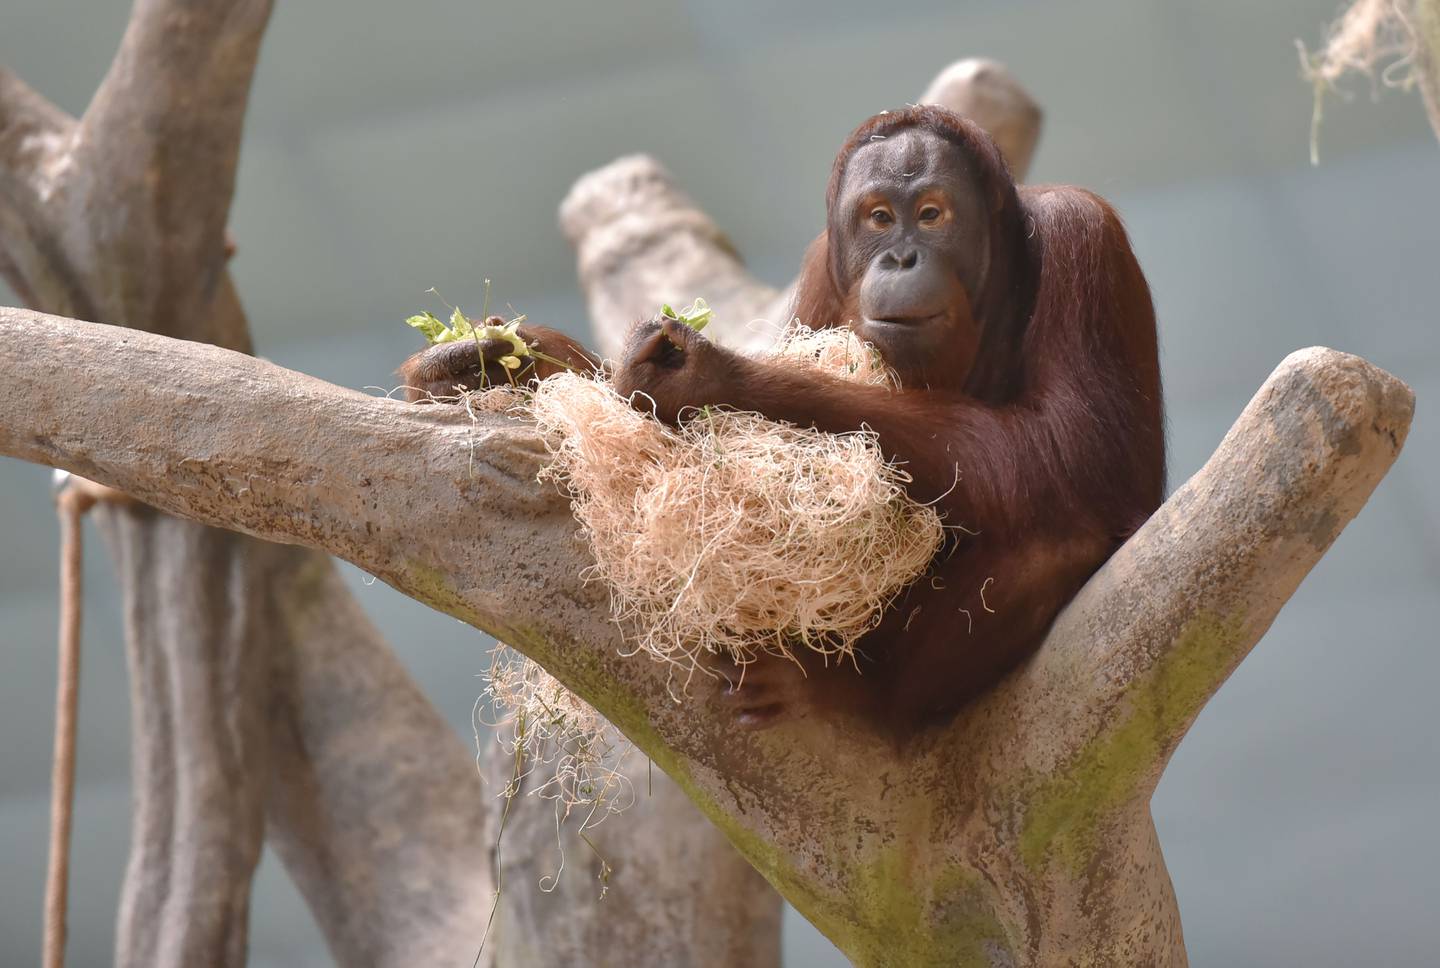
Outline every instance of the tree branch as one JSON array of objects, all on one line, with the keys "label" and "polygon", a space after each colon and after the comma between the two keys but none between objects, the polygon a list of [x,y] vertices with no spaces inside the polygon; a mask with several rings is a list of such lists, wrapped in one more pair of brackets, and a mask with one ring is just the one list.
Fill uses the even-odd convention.
[{"label": "tree branch", "polygon": [[51,170],[64,151],[65,144],[76,124],[67,114],[35,91],[9,70],[0,65],[0,206],[14,203],[16,196],[37,199],[43,197],[53,177]]},{"label": "tree branch", "polygon": [[[6,375],[0,409],[23,405],[31,413],[0,430],[4,454],[67,469],[112,486],[147,504],[202,523],[232,528],[272,541],[300,543],[337,554],[414,596],[516,642],[528,634],[506,617],[513,614],[552,629],[593,627],[596,641],[614,644],[615,632],[585,613],[604,597],[575,579],[567,584],[546,573],[527,588],[495,581],[508,562],[529,573],[537,555],[573,562],[573,524],[563,500],[533,483],[544,449],[528,426],[509,418],[480,414],[473,424],[461,407],[419,407],[342,389],[239,353],[147,333],[0,308],[0,371]],[[55,390],[55,373],[86,373],[84,393]],[[511,521],[518,513],[536,515],[539,524],[517,530]],[[129,432],[104,429],[119,421]],[[308,441],[297,449],[297,432]]]},{"label": "tree branch", "polygon": [[[1259,640],[1309,570],[1363,506],[1402,449],[1414,411],[1414,394],[1403,382],[1360,358],[1314,347],[1290,354],[1254,397],[1206,465],[1178,490],[1092,580],[1056,622],[1051,637],[1085,644],[1084,650],[1045,650],[997,701],[1026,710],[1043,701],[1057,741],[1033,767],[1041,773],[1064,772],[1078,755],[1145,723],[1146,770],[1129,778],[1135,796],[1148,798],[1165,763],[1200,711]],[[1058,697],[1049,693],[1059,681],[1067,684]]]},{"label": "tree branch", "polygon": [[[46,217],[46,206],[53,201],[69,162],[69,154],[76,122],[5,68],[0,66],[0,274],[29,305],[36,305],[41,293],[74,289],[69,283],[70,267],[60,256],[55,228]],[[54,304],[56,311],[83,316],[90,304],[68,299]]]},{"label": "tree branch", "polygon": [[[138,319],[158,332],[178,335],[192,313],[208,314],[225,272],[225,227],[233,193],[240,140],[252,77],[272,0],[137,0],[120,49],[80,124],[73,158],[77,172],[67,198],[71,209],[63,224],[71,243],[97,272],[95,283],[110,292],[124,292],[122,316],[103,320],[134,325]],[[246,349],[242,333],[211,341]],[[118,277],[129,281],[127,288],[108,285]]]},{"label": "tree branch", "polygon": [[774,332],[750,323],[767,319],[779,292],[750,276],[734,247],[715,222],[676,187],[669,172],[647,155],[625,157],[579,179],[559,208],[562,229],[577,251],[577,269],[601,355],[617,357],[630,324],[656,312],[662,303],[684,304],[702,294],[717,312],[711,327],[717,340],[732,346],[768,345]]},{"label": "tree branch", "polygon": [[[523,422],[365,397],[226,351],[6,310],[0,316],[0,453],[69,468],[177,513],[339,553],[408,593],[514,643],[607,716],[663,767],[776,886],[858,963],[953,964],[973,941],[975,961],[1001,950],[1017,964],[1061,964],[1081,956],[1102,963],[1183,962],[1178,916],[1147,810],[1148,791],[1181,734],[1394,460],[1408,426],[1414,399],[1400,382],[1357,358],[1324,349],[1292,354],[1273,374],[1212,459],[1101,572],[1064,614],[1034,660],[918,748],[898,752],[853,722],[803,719],[761,733],[735,734],[717,696],[704,689],[674,703],[662,664],[620,656],[602,593],[577,578],[586,562],[562,496],[532,483],[543,452]],[[56,373],[85,373],[86,393],[56,389]]]},{"label": "tree branch", "polygon": [[956,62],[939,73],[921,97],[919,103],[940,105],[973,120],[988,132],[998,145],[1016,182],[1023,182],[1027,177],[1042,128],[1043,114],[1039,106],[1008,68],[993,59],[971,58]]},{"label": "tree branch", "polygon": [[[198,529],[192,523],[150,514],[105,516],[101,519],[122,573],[149,575],[150,581],[125,584],[123,601],[132,696],[131,717],[133,737],[131,844],[117,919],[116,964],[122,968],[200,964],[245,965],[251,878],[264,842],[264,799],[270,778],[267,736],[269,653],[248,648],[265,609],[238,610],[224,627],[205,629],[209,661],[174,662],[198,643],[190,611],[170,606],[172,590],[185,584],[184,570],[204,565],[208,581],[196,591],[209,600],[254,600],[255,572],[238,560],[233,546],[246,542],[242,536]],[[178,540],[193,548],[187,557],[168,553]]]},{"label": "tree branch", "polygon": [[275,642],[270,696],[268,838],[311,907],[338,965],[471,965],[495,897],[491,872],[494,824],[490,817],[498,790],[480,785],[472,754],[422,692],[361,609],[329,558],[307,550],[251,542],[266,577],[263,617]]},{"label": "tree branch", "polygon": [[[116,480],[116,488],[145,503],[206,524],[222,524],[271,540],[350,550],[347,556],[366,567],[405,557],[412,537],[368,528],[365,520],[414,519],[417,511],[400,489],[422,485],[425,474],[459,458],[463,477],[470,426],[461,409],[415,407],[338,388],[248,356],[208,345],[179,348],[175,341],[143,332],[7,309],[0,311],[0,333],[17,342],[0,350],[9,369],[30,373],[4,387],[4,399],[15,406],[28,399],[41,408],[11,442],[14,456],[65,468],[97,481]],[[389,447],[420,456],[427,467],[408,469],[376,490],[369,469],[391,474],[383,453]],[[50,410],[59,400],[42,385],[47,374],[79,373],[92,364],[100,369],[86,373],[83,393],[66,389],[64,410]],[[302,416],[318,448],[299,456],[267,456],[293,453],[293,433],[294,427],[276,426],[276,415],[289,411],[285,423]],[[110,406],[151,431],[153,435],[97,433]],[[173,364],[179,369],[160,386],[145,386],[147,378]],[[476,473],[502,486],[483,461]],[[206,444],[198,432],[207,422],[214,433]],[[70,425],[70,417],[82,415],[90,426]]]}]

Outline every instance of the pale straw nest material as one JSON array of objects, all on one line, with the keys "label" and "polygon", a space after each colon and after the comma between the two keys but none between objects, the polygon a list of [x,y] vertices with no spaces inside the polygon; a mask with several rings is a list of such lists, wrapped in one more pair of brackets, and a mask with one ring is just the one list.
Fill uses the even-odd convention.
[{"label": "pale straw nest material", "polygon": [[[722,655],[742,666],[764,652],[790,657],[799,647],[846,659],[861,636],[874,627],[890,598],[923,572],[941,544],[942,528],[937,513],[907,498],[905,470],[885,461],[872,431],[836,434],[774,422],[754,413],[725,410],[703,411],[674,429],[637,410],[602,382],[564,373],[540,384],[530,409],[554,459],[541,475],[564,486],[596,560],[587,575],[608,585],[614,614],[637,650],[678,665],[688,677],[705,655]],[[776,365],[822,369],[847,379],[879,383],[887,379],[873,352],[845,330],[791,333],[773,353]]]},{"label": "pale straw nest material", "polygon": [[[882,456],[875,434],[867,430],[835,435],[776,422],[753,413],[708,409],[674,429],[639,411],[603,381],[565,373],[543,381],[529,401],[518,408],[535,420],[553,459],[541,475],[565,489],[595,560],[586,576],[607,584],[614,614],[635,651],[675,665],[681,689],[708,656],[721,656],[742,668],[763,652],[789,657],[806,648],[838,661],[850,657],[857,641],[877,624],[887,602],[923,573],[941,545],[942,524],[935,510],[906,496],[907,474]],[[567,800],[599,777],[588,758],[613,746],[598,715],[529,663],[505,663],[492,680],[490,695],[526,725],[510,742],[542,745],[565,764],[551,790]],[[845,330],[791,329],[769,354],[773,365],[817,369],[842,379],[875,384],[890,382],[877,354]],[[500,407],[473,408],[517,410],[511,389]]]}]

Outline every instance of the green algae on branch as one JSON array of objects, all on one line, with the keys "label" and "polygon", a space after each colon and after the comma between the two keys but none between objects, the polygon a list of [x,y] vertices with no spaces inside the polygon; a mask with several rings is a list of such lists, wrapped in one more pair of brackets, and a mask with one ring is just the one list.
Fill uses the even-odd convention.
[{"label": "green algae on branch", "polygon": [[396,580],[382,575],[378,576],[408,596],[473,626],[478,627],[480,616],[457,590],[451,576],[441,569],[416,559],[405,559]]},{"label": "green algae on branch", "polygon": [[1241,641],[1241,622],[1200,615],[1189,622],[1155,666],[1129,684],[1123,701],[1129,706],[1120,719],[1091,740],[1073,761],[1033,790],[1021,795],[1028,805],[1020,842],[1021,858],[1032,871],[1040,869],[1052,855],[1078,876],[1083,873],[1100,847],[1101,829],[1143,789],[1152,775],[1157,774],[1172,751],[1164,747],[1177,741],[1225,676],[1222,670],[1238,661],[1236,645]]},{"label": "green algae on branch", "polygon": [[[898,857],[877,860],[863,876],[864,883],[851,894],[857,909],[879,913],[867,930],[848,920],[837,924],[832,939],[860,968],[923,968],[988,968],[997,963],[996,954],[1015,950],[1009,933],[998,917],[981,877],[973,871],[959,865],[947,867],[917,893],[918,882],[897,869]],[[1013,957],[999,963],[1013,963]]]}]

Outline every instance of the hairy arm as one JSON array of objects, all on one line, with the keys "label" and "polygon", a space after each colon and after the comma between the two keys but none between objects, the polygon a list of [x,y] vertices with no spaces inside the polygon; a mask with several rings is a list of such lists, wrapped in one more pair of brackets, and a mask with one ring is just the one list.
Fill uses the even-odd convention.
[{"label": "hairy arm", "polygon": [[779,366],[718,346],[681,324],[647,323],[633,330],[623,361],[615,373],[616,388],[669,423],[679,422],[693,408],[709,405],[759,412],[770,418],[837,434],[868,429],[876,434],[883,453],[911,474],[910,495],[918,501],[937,504],[952,523],[1002,533],[1036,523],[1037,517],[1073,503],[1057,490],[1068,485],[1056,458],[1059,450],[1047,407],[1024,404],[990,405],[959,394],[861,385],[819,372]]}]

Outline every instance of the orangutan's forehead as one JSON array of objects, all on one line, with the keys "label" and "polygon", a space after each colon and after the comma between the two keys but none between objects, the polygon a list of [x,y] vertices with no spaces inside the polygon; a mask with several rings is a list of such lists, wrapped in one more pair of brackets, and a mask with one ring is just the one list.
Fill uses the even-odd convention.
[{"label": "orangutan's forehead", "polygon": [[931,132],[920,128],[908,128],[888,136],[873,135],[871,140],[857,147],[846,166],[845,187],[851,189],[863,185],[878,187],[885,185],[900,187],[918,180],[965,180],[970,170],[969,160],[959,147]]}]

